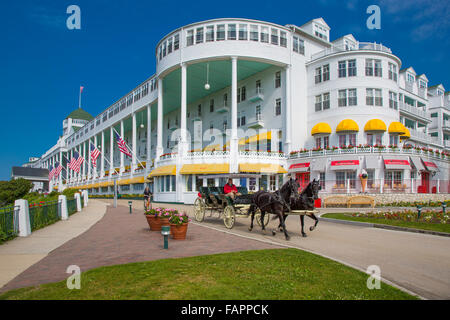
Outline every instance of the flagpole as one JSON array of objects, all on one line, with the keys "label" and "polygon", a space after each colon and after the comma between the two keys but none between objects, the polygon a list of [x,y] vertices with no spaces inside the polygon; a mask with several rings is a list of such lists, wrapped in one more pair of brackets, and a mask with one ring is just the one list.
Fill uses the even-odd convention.
[{"label": "flagpole", "polygon": [[82,90],[80,86],[79,93],[79,108],[81,108],[81,96]]},{"label": "flagpole", "polygon": [[121,136],[115,129],[113,126],[113,129],[117,134],[118,135],[121,137],[128,149],[132,155],[134,155],[137,161],[138,161],[141,165],[143,169],[144,167],[142,163],[136,155],[125,141]]}]

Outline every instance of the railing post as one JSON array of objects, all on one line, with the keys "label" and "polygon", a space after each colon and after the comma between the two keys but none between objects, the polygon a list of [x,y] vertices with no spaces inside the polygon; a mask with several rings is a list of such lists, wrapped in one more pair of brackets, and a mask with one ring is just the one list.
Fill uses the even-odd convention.
[{"label": "railing post", "polygon": [[82,194],[83,196],[84,206],[86,207],[88,203],[88,192],[87,190],[83,190]]},{"label": "railing post", "polygon": [[347,179],[347,194],[351,193],[350,192],[350,179]]},{"label": "railing post", "polygon": [[29,236],[31,233],[31,227],[29,213],[29,208],[28,201],[23,199],[20,199],[15,201],[15,206],[19,206],[19,236],[24,237]]},{"label": "railing post", "polygon": [[81,200],[80,193],[75,193],[75,195],[74,195],[76,200],[77,210],[77,212],[81,212],[82,211],[81,204]]},{"label": "railing post", "polygon": [[437,180],[436,193],[441,193],[439,192],[440,186],[440,179]]},{"label": "railing post", "polygon": [[69,216],[68,215],[67,199],[65,195],[59,195],[58,198],[58,202],[60,202],[61,203],[60,208],[61,212],[60,213],[61,220],[67,220]]}]

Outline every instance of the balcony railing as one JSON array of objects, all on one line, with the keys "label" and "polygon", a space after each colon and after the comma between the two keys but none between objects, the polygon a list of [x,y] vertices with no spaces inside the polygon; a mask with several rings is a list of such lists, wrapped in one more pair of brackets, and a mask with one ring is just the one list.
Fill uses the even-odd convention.
[{"label": "balcony railing", "polygon": [[358,42],[355,48],[350,48],[346,47],[343,45],[332,45],[331,47],[314,54],[311,56],[311,60],[313,60],[324,57],[331,54],[348,51],[365,50],[375,51],[379,51],[389,53],[391,54],[392,52],[390,48],[386,47],[381,44],[364,42]]},{"label": "balcony railing", "polygon": [[433,137],[431,136],[427,133],[421,131],[410,129],[409,130],[411,135],[410,139],[420,141],[426,143],[436,144],[440,144],[439,140],[437,137]]},{"label": "balcony railing", "polygon": [[263,128],[264,126],[264,121],[262,115],[259,113],[255,115],[255,118],[249,119],[248,124],[247,123],[248,128],[255,128],[253,129]]},{"label": "balcony railing", "polygon": [[335,155],[342,154],[359,154],[364,153],[368,154],[377,153],[399,153],[421,155],[430,157],[438,159],[443,159],[450,160],[450,155],[448,156],[442,154],[438,154],[432,151],[429,151],[418,148],[405,148],[397,147],[399,148],[379,147],[352,147],[354,148],[339,149],[341,148],[326,150],[327,149],[319,150],[294,151],[289,155],[289,159],[303,158],[307,158],[315,156]]},{"label": "balcony railing", "polygon": [[426,111],[425,111],[420,108],[415,107],[401,101],[400,100],[399,105],[400,110],[405,111],[413,115],[421,117],[421,118],[431,122],[430,114]]},{"label": "balcony railing", "polygon": [[239,151],[239,156],[243,158],[249,158],[262,159],[266,158],[267,159],[278,159],[282,160],[287,159],[286,155],[282,152],[277,152],[279,151],[274,152],[254,151]]},{"label": "balcony railing", "polygon": [[260,101],[264,99],[263,90],[261,87],[257,87],[254,95],[249,98],[250,101],[253,102]]}]

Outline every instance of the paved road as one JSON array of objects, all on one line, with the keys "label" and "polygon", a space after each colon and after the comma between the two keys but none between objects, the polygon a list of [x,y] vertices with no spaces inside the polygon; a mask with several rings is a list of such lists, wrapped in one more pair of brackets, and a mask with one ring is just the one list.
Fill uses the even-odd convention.
[{"label": "paved road", "polygon": [[[311,219],[305,217],[305,227],[308,237],[304,238],[300,237],[300,224],[299,217],[293,216],[287,218],[287,227],[291,237],[291,241],[285,241],[283,233],[278,233],[273,237],[269,231],[266,236],[261,233],[260,228],[256,225],[252,232],[247,231],[251,220],[244,218],[238,218],[234,228],[229,230],[224,227],[223,221],[214,216],[207,217],[202,224],[222,231],[228,231],[235,234],[292,246],[322,255],[353,266],[361,270],[366,270],[369,265],[379,265],[382,278],[409,290],[425,298],[432,299],[450,299],[450,238],[446,237],[357,226],[347,225],[321,221],[316,230],[309,232],[309,226],[313,224]],[[162,204],[160,206],[175,207],[193,214],[193,206],[166,205]],[[278,220],[270,222],[268,229],[273,230],[278,224]]]}]

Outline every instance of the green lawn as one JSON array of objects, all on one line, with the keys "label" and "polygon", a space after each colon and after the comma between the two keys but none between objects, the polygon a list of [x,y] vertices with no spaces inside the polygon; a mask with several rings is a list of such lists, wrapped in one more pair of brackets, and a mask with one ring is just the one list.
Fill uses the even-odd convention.
[{"label": "green lawn", "polygon": [[369,290],[366,286],[368,275],[323,257],[296,249],[272,249],[266,250],[247,251],[173,259],[168,259],[98,268],[82,273],[80,290],[70,290],[66,288],[66,281],[10,291],[0,296],[0,299],[146,299],[174,299],[178,300],[215,299],[366,299],[414,299],[416,298],[382,282],[380,290]]},{"label": "green lawn", "polygon": [[450,233],[450,224],[427,223],[421,222],[408,221],[398,220],[391,220],[374,218],[364,217],[353,217],[351,213],[328,213],[321,215],[321,217],[328,218],[355,221],[372,223],[379,224],[383,224],[402,227],[434,231]]}]

